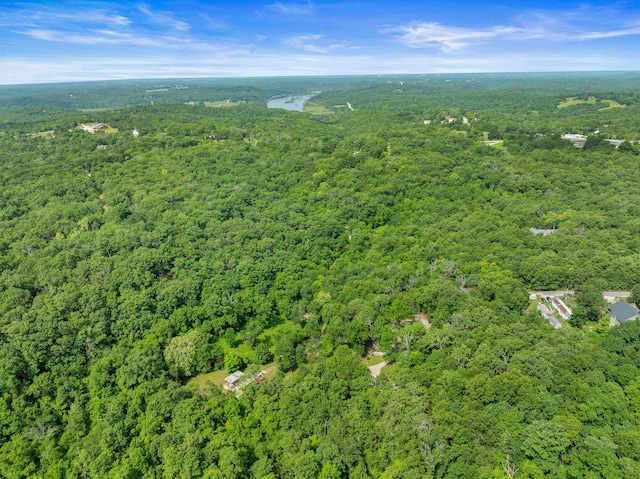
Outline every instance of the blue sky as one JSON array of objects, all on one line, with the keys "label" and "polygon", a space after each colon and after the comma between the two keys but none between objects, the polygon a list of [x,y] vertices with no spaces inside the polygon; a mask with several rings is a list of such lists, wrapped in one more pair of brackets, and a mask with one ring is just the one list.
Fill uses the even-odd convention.
[{"label": "blue sky", "polygon": [[142,78],[271,76],[467,72],[640,70],[640,1],[578,3],[534,0],[526,2],[501,0],[485,1],[356,1],[153,1],[128,3],[104,1],[14,1],[0,2],[0,84]]}]

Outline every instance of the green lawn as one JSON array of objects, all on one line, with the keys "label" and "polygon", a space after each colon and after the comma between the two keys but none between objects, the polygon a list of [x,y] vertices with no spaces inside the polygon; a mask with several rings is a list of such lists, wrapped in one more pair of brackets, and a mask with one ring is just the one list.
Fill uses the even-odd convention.
[{"label": "green lawn", "polygon": [[[564,101],[557,105],[559,109],[582,104],[587,104],[596,105],[597,99],[593,96],[589,96],[587,100],[581,100],[574,97],[568,98]],[[623,108],[627,105],[621,104],[614,100],[602,99],[599,103],[606,103],[610,106],[607,107],[599,108],[598,111],[601,111],[614,108]]]},{"label": "green lawn", "polygon": [[218,341],[218,343],[223,349],[225,354],[233,353],[240,357],[244,358],[247,362],[256,363],[257,361],[254,350],[246,343],[242,343],[236,347],[231,347],[224,338],[223,338]]},{"label": "green lawn", "polygon": [[621,104],[613,100],[601,100],[601,103],[608,103],[609,105],[608,107],[600,108],[599,111],[608,110],[608,109],[617,108],[624,108],[628,105]]},{"label": "green lawn", "polygon": [[307,102],[304,107],[304,112],[306,113],[310,113],[316,115],[323,115],[332,114],[331,110],[328,109],[323,106],[320,105],[312,102]]},{"label": "green lawn", "polygon": [[223,380],[230,374],[225,370],[219,370],[211,372],[198,375],[190,379],[187,383],[188,386],[191,385],[198,387],[204,386],[208,382],[220,387],[224,385],[225,381]]},{"label": "green lawn", "polygon": [[30,134],[31,137],[38,137],[49,138],[54,136],[54,130],[49,130],[47,131],[43,131],[35,133]]},{"label": "green lawn", "polygon": [[204,104],[205,107],[215,108],[226,107],[231,107],[236,106],[240,104],[240,102],[235,102],[228,100],[225,100],[221,101],[205,101]]},{"label": "green lawn", "polygon": [[365,358],[362,358],[362,362],[368,367],[376,365],[384,361],[384,357],[380,356],[367,355]]},{"label": "green lawn", "polygon": [[266,372],[266,376],[267,378],[272,377],[276,374],[277,370],[277,366],[276,366],[275,362],[272,362],[262,366],[261,370]]},{"label": "green lawn", "polygon": [[583,104],[591,104],[595,105],[596,103],[596,97],[592,96],[588,96],[588,100],[582,100],[578,99],[575,97],[568,98],[564,101],[557,105],[557,108],[564,108],[576,105]]},{"label": "green lawn", "polygon": [[[208,381],[215,385],[221,387],[225,384],[225,379],[230,373],[225,369],[201,374],[192,378],[187,381],[187,386],[199,387],[204,386]],[[260,370],[265,371],[267,378],[272,377],[276,374],[277,368],[276,363],[272,362],[265,365],[261,366]]]},{"label": "green lawn", "polygon": [[380,373],[380,376],[390,376],[393,372],[396,366],[394,365],[396,364],[390,364],[392,365],[387,365],[383,367]]}]

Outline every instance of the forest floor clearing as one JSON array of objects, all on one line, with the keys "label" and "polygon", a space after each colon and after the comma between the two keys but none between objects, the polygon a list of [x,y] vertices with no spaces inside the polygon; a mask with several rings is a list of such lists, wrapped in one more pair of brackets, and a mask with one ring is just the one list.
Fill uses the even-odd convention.
[{"label": "forest floor clearing", "polygon": [[431,323],[429,322],[428,317],[424,314],[420,313],[422,314],[417,314],[414,316],[415,320],[421,322],[425,328],[425,329],[429,329],[431,327]]},{"label": "forest floor clearing", "polygon": [[224,379],[230,374],[225,370],[219,370],[211,372],[198,375],[192,378],[187,381],[187,385],[194,385],[198,387],[204,386],[208,382],[218,386],[223,386],[225,382]]},{"label": "forest floor clearing", "polygon": [[[597,104],[597,100],[595,96],[589,96],[587,100],[582,100],[575,97],[570,97],[565,100],[557,105],[558,109],[566,108],[572,106],[586,104],[595,105]],[[601,104],[604,103],[608,104],[609,106],[598,109],[598,111],[602,111],[615,108],[624,108],[628,105],[621,104],[614,100],[604,99],[599,100]]]},{"label": "forest floor clearing", "polygon": [[570,97],[565,100],[557,105],[559,109],[577,105],[584,104],[589,104],[596,105],[596,96],[589,96],[587,100],[581,100],[576,97]]},{"label": "forest floor clearing", "polygon": [[205,107],[213,108],[230,107],[236,106],[240,104],[242,102],[235,102],[228,100],[223,100],[221,101],[205,101],[204,104]]},{"label": "forest floor clearing", "polygon": [[382,361],[381,363],[374,365],[368,367],[371,373],[371,376],[375,378],[379,376],[380,375],[383,368],[387,365],[387,361]]},{"label": "forest floor clearing", "polygon": [[[194,385],[198,387],[202,387],[208,382],[221,387],[225,384],[225,379],[230,373],[224,369],[198,375],[188,380],[186,384],[189,385]],[[276,362],[272,362],[265,365],[261,368],[267,378],[274,376],[277,370]]]},{"label": "forest floor clearing", "polygon": [[333,113],[332,111],[319,104],[310,102],[306,102],[303,110],[305,113],[309,113],[315,115],[328,115]]},{"label": "forest floor clearing", "polygon": [[618,103],[617,101],[613,100],[601,100],[601,104],[605,102],[609,104],[609,106],[604,108],[601,108],[597,111],[602,111],[615,108],[624,108],[628,105]]},{"label": "forest floor clearing", "polygon": [[223,349],[225,354],[233,353],[243,358],[248,362],[255,363],[257,362],[254,349],[244,342],[234,347],[230,346],[226,339],[222,338],[218,342]]},{"label": "forest floor clearing", "polygon": [[27,135],[30,137],[50,138],[54,137],[54,130],[49,130],[45,131],[42,131],[34,133]]},{"label": "forest floor clearing", "polygon": [[369,367],[375,366],[383,362],[384,362],[384,357],[371,354],[369,354],[364,358],[362,358],[362,363]]}]

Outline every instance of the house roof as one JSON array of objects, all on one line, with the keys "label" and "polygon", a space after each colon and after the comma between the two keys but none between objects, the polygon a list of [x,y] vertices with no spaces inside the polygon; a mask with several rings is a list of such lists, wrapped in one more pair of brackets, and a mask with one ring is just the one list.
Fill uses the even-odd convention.
[{"label": "house roof", "polygon": [[556,231],[555,226],[554,229],[540,229],[532,228],[528,229],[534,234],[537,234],[542,233],[544,237],[545,236],[553,233]]},{"label": "house roof", "polygon": [[611,316],[615,318],[618,322],[623,323],[632,320],[636,318],[640,315],[636,309],[632,306],[623,300],[621,300],[611,305],[610,304],[608,308]]},{"label": "house roof", "polygon": [[238,370],[239,371],[236,371],[224,379],[228,383],[234,383],[238,381],[241,376],[243,376],[243,372]]},{"label": "house roof", "polygon": [[553,298],[552,303],[557,310],[563,315],[567,317],[571,317],[572,313],[571,309],[561,300],[557,298]]},{"label": "house roof", "polygon": [[540,303],[537,305],[537,309],[542,313],[543,317],[547,319],[552,326],[556,329],[558,329],[562,327],[562,325],[559,320],[555,317],[551,310],[548,309],[544,304]]},{"label": "house roof", "polygon": [[550,324],[556,329],[558,329],[562,327],[562,325],[558,319],[553,316],[552,315],[549,319]]},{"label": "house roof", "polygon": [[545,318],[549,319],[554,316],[552,311],[547,308],[544,304],[540,303],[537,306],[537,308],[542,314]]}]

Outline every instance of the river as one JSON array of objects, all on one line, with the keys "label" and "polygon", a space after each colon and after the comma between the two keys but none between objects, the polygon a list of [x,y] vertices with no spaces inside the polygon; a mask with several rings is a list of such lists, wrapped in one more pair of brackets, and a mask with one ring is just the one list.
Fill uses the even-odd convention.
[{"label": "river", "polygon": [[308,94],[306,95],[293,95],[275,98],[267,102],[267,107],[271,109],[279,108],[291,111],[295,111],[304,112],[304,106],[309,99],[316,95],[314,94]]}]

